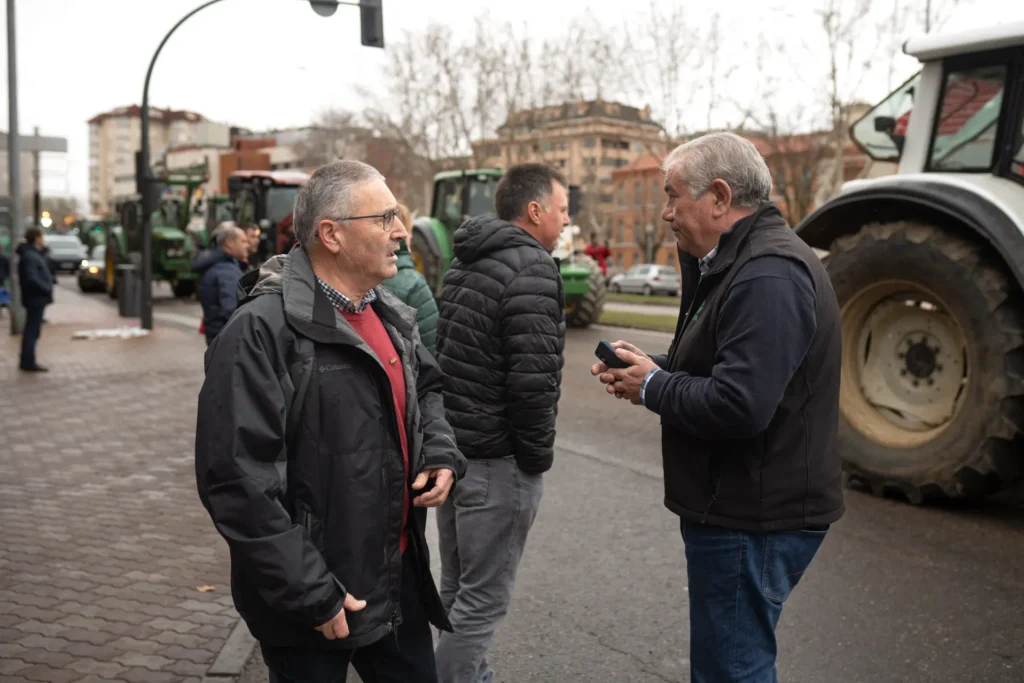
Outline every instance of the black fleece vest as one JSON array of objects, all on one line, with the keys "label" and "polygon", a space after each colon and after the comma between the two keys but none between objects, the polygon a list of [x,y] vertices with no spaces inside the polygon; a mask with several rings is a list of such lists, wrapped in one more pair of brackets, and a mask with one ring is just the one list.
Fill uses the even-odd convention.
[{"label": "black fleece vest", "polygon": [[751,438],[712,440],[696,438],[663,424],[662,433],[667,508],[685,518],[723,527],[755,531],[792,530],[828,524],[840,518],[844,509],[837,439],[841,341],[838,303],[826,272],[817,255],[789,228],[775,206],[767,205],[740,221],[723,237],[708,273],[700,277],[696,258],[680,253],[683,290],[682,315],[669,354],[669,369],[700,377],[710,377],[718,349],[716,334],[721,308],[734,277],[748,260],[772,254],[799,261],[808,269],[816,294],[816,330],[805,358],[796,371],[767,430]]}]

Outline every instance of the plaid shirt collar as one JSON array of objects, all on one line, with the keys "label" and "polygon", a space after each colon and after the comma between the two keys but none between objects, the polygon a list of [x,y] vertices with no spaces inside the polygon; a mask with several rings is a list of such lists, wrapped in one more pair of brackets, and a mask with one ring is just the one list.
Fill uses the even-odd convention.
[{"label": "plaid shirt collar", "polygon": [[707,273],[711,266],[711,263],[717,252],[717,246],[698,261],[699,268],[702,275]]},{"label": "plaid shirt collar", "polygon": [[352,313],[360,313],[369,305],[377,299],[376,292],[371,289],[363,296],[358,305],[356,305],[346,296],[319,278],[316,278],[319,285],[333,305],[340,310]]}]

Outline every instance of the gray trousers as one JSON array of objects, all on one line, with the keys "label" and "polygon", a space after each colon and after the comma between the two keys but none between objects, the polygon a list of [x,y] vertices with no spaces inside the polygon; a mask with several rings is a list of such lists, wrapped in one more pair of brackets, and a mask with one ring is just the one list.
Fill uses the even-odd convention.
[{"label": "gray trousers", "polygon": [[486,653],[497,627],[506,614],[513,590],[516,574],[529,531],[537,514],[543,491],[542,475],[526,474],[519,469],[512,456],[505,458],[469,461],[465,477],[457,483],[453,493],[437,511],[441,564],[441,598],[454,632],[441,631],[435,655],[440,683],[492,683],[495,673],[487,663]]}]

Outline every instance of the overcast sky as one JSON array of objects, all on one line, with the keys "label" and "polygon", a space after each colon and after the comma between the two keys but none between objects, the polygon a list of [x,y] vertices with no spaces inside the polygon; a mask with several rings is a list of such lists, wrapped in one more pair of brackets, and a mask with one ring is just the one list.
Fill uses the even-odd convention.
[{"label": "overcast sky", "polygon": [[[352,84],[374,87],[384,56],[383,51],[360,46],[357,8],[341,6],[332,18],[319,18],[304,0],[224,0],[194,16],[174,34],[158,60],[150,90],[150,105],[194,110],[211,119],[257,129],[303,126],[326,107],[360,108]],[[155,48],[168,29],[201,0],[17,0],[19,124],[23,135],[38,125],[42,133],[68,138],[67,181],[62,180],[63,161],[59,158],[43,161],[44,192],[86,198],[88,160],[87,119],[102,111],[140,101],[146,68]],[[526,22],[531,35],[539,40],[561,34],[569,20],[588,12],[607,24],[629,21],[632,9],[646,4],[638,0],[461,0],[383,0],[386,42],[435,20],[466,34],[472,29],[473,16],[486,10],[495,18]],[[779,1],[723,0],[713,3],[682,0],[654,0],[657,5],[684,3],[697,26],[716,8],[721,14],[728,51],[739,56],[761,31],[775,41],[787,36],[816,36],[822,31],[812,8],[824,0]],[[1024,20],[1024,3],[1001,0],[959,0],[946,25],[964,28],[985,24],[997,16],[1000,21]],[[860,95],[872,101],[889,92],[885,83],[866,83]],[[913,61],[900,61],[898,74],[904,78],[913,72]],[[0,82],[7,93],[6,49]],[[8,110],[2,106],[0,128],[8,129]],[[794,99],[810,95],[795,89]],[[6,14],[0,20],[6,39]]]}]

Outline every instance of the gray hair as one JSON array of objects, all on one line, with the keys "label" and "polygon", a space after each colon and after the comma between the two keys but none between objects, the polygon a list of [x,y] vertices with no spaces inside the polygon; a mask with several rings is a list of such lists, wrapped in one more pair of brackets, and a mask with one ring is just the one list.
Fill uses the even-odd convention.
[{"label": "gray hair", "polygon": [[223,248],[227,241],[238,236],[241,231],[234,222],[226,221],[218,224],[213,234],[214,243],[217,248]]},{"label": "gray hair", "polygon": [[715,179],[721,179],[728,184],[732,192],[732,205],[742,208],[755,208],[771,201],[772,178],[766,162],[752,142],[731,132],[717,132],[704,135],[677,147],[669,153],[662,165],[662,170],[666,177],[676,172],[690,187],[691,198],[695,199],[706,193]]},{"label": "gray hair", "polygon": [[300,189],[296,197],[293,215],[293,226],[295,237],[304,249],[308,249],[317,241],[317,226],[321,220],[342,218],[349,215],[352,202],[352,192],[355,187],[363,183],[379,179],[383,180],[383,175],[374,167],[362,162],[353,160],[338,160],[325,165],[316,170],[305,185]]}]

